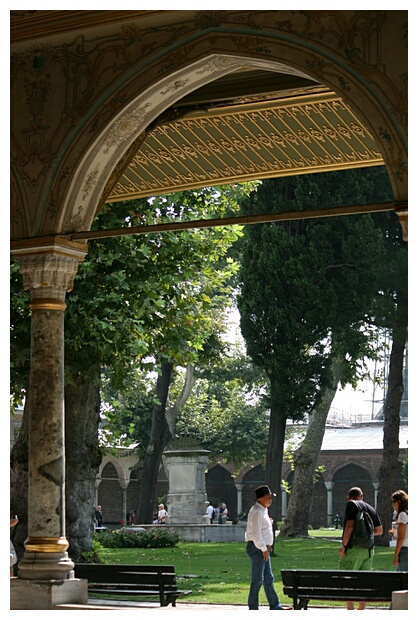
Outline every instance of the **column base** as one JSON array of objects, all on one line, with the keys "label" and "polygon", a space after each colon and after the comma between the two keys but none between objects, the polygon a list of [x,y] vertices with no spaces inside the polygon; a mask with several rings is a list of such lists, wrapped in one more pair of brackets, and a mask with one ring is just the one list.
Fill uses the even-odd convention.
[{"label": "column base", "polygon": [[18,576],[20,579],[47,580],[63,580],[74,577],[73,569],[75,565],[66,552],[53,553],[49,552],[31,552],[25,551],[24,558],[18,563]]},{"label": "column base", "polygon": [[88,586],[88,581],[84,579],[46,580],[21,579],[13,576],[10,580],[10,610],[50,610],[55,609],[57,605],[66,604],[87,604],[88,598],[87,588]]}]

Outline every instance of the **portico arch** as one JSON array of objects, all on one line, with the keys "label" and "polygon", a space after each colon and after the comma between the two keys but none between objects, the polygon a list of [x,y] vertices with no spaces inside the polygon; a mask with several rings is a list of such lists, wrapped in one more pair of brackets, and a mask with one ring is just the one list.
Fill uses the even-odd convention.
[{"label": "portico arch", "polygon": [[[294,60],[304,53],[305,66],[321,65],[317,54],[308,53],[306,46],[302,45],[295,52],[295,47],[281,44],[276,54],[286,62],[269,59],[212,53],[178,70],[174,75],[170,72],[144,91],[133,96],[131,102],[115,117],[111,119],[98,138],[84,150],[82,159],[76,169],[70,189],[64,198],[64,204],[58,228],[64,232],[89,229],[99,207],[108,182],[120,162],[135,141],[139,140],[146,127],[175,102],[199,87],[232,71],[243,69],[257,68],[274,72],[291,73],[301,76],[320,80],[343,97],[363,120],[373,134],[385,161],[396,201],[406,200],[403,170],[407,159],[402,141],[385,110],[379,105],[369,84],[363,82],[360,76],[353,76],[347,67],[342,67],[339,75],[316,72],[312,76],[302,72],[301,59],[298,63]],[[341,82],[347,85],[343,91],[340,86]]]},{"label": "portico arch", "polygon": [[[392,184],[395,201],[405,201],[407,197],[407,163],[404,115],[405,102],[397,100],[399,108],[396,118],[387,97],[395,94],[396,86],[380,68],[376,43],[373,62],[367,63],[355,54],[346,58],[339,49],[323,43],[314,32],[302,39],[298,33],[263,30],[234,25],[214,31],[191,32],[163,51],[158,48],[150,55],[126,67],[112,80],[105,84],[91,104],[56,150],[51,177],[43,186],[38,202],[36,222],[18,222],[20,214],[16,213],[16,238],[88,230],[104,199],[113,175],[123,166],[130,148],[140,141],[145,129],[176,101],[200,87],[224,75],[244,68],[294,74],[317,81],[341,96],[364,122],[372,133],[384,159]],[[354,37],[348,22],[341,21],[338,36],[342,39]],[[49,62],[51,68],[56,58],[51,52]],[[89,62],[97,61],[93,54],[88,54]],[[104,53],[99,44],[96,54]],[[125,49],[120,42],[120,54]],[[80,58],[80,64],[86,62],[86,58]]]},{"label": "portico arch", "polygon": [[[72,279],[89,247],[72,239],[70,234],[88,230],[118,177],[143,140],[146,129],[179,100],[204,85],[243,68],[286,73],[311,79],[331,89],[347,102],[371,132],[385,162],[391,180],[395,201],[406,218],[407,212],[406,96],[405,77],[407,56],[404,45],[407,11],[173,11],[15,11],[22,14],[35,13],[26,23],[17,24],[12,36],[12,126],[11,153],[12,173],[11,228],[12,251],[21,266],[25,289],[31,290],[32,323],[31,372],[32,405],[29,456],[31,487],[29,494],[29,535],[24,559],[19,568],[20,580],[61,582],[71,575],[73,564],[66,552],[64,487],[63,322],[66,292],[72,288]],[[24,584],[16,584],[12,608],[17,609],[30,597],[19,595]],[[51,520],[45,523],[43,505],[51,505]]]}]

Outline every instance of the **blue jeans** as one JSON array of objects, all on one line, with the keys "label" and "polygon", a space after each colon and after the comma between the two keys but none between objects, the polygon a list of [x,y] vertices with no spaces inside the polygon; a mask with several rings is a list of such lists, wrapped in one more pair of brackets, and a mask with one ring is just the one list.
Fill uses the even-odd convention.
[{"label": "blue jeans", "polygon": [[282,609],[276,592],[274,588],[274,577],[272,573],[270,558],[266,561],[263,557],[262,551],[256,547],[253,542],[247,542],[246,552],[251,562],[251,581],[248,602],[249,610],[259,610],[259,592],[262,585],[263,587],[271,610],[278,610]]},{"label": "blue jeans", "polygon": [[408,547],[401,547],[401,549],[399,555],[399,563],[396,569],[398,571],[408,571]]}]

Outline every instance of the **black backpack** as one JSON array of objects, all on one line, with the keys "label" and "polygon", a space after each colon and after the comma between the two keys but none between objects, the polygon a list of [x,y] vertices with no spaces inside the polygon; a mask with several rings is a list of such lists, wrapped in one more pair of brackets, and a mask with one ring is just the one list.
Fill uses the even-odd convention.
[{"label": "black backpack", "polygon": [[358,547],[371,550],[374,545],[374,524],[371,516],[368,511],[363,508],[357,501],[351,500],[357,505],[357,513],[354,522],[354,528],[350,540],[350,544],[354,547]]}]

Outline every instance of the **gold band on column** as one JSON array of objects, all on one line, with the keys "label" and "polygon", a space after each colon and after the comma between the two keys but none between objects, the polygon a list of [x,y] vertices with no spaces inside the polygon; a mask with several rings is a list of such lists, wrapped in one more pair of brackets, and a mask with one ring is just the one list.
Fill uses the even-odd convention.
[{"label": "gold band on column", "polygon": [[65,537],[33,537],[29,536],[24,543],[25,548],[27,552],[42,553],[55,553],[64,552],[69,548],[69,543]]},{"label": "gold band on column", "polygon": [[30,303],[30,308],[33,310],[47,310],[64,311],[67,307],[65,302],[61,300],[57,299],[49,298],[41,298],[37,299],[32,299]]}]

